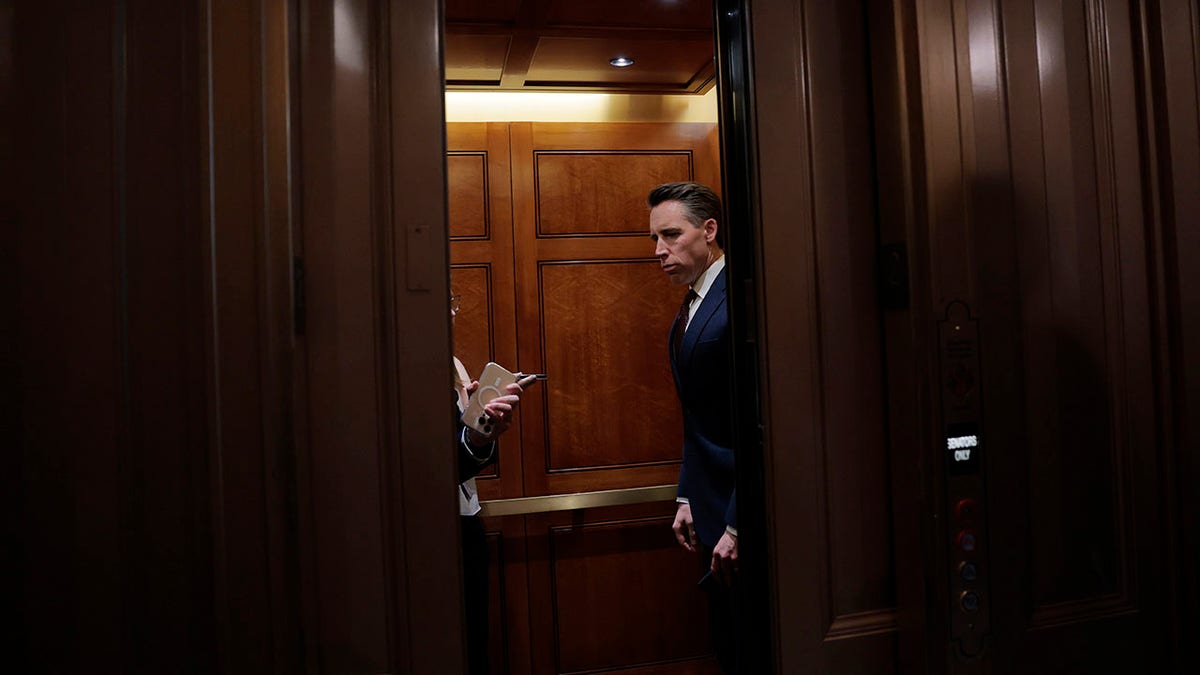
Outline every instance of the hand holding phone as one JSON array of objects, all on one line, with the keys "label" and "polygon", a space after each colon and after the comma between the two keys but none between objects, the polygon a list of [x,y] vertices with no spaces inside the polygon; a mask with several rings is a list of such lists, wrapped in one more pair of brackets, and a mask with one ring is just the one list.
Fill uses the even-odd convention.
[{"label": "hand holding phone", "polygon": [[489,362],[485,367],[478,380],[479,385],[472,394],[470,399],[461,417],[463,423],[485,437],[491,437],[496,430],[495,422],[485,409],[486,405],[494,399],[507,393],[507,385],[518,382],[517,376],[501,366],[493,362]]}]

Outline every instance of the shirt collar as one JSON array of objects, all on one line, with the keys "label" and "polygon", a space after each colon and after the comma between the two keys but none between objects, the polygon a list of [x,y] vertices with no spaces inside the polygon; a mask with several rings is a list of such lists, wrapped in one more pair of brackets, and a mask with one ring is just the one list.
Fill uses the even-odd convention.
[{"label": "shirt collar", "polygon": [[717,277],[725,265],[723,252],[709,267],[702,272],[695,282],[691,285],[691,289],[695,292],[700,300],[703,300]]}]

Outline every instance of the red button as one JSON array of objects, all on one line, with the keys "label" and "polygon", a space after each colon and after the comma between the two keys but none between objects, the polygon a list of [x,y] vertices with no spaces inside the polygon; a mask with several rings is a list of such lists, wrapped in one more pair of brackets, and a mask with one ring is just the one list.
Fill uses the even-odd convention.
[{"label": "red button", "polygon": [[955,517],[962,523],[969,523],[974,521],[978,516],[980,509],[977,501],[970,498],[964,498],[959,501],[954,508]]}]

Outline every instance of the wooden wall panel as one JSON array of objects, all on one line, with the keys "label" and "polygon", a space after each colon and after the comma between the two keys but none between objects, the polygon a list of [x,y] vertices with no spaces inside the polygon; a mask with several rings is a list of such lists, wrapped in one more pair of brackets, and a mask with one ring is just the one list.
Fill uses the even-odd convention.
[{"label": "wooden wall panel", "polygon": [[[478,378],[487,362],[494,360],[495,348],[494,312],[492,275],[493,269],[490,264],[460,265],[451,269],[451,290],[460,296],[460,308],[453,327],[454,334],[455,354],[468,370],[469,377]],[[500,494],[493,485],[503,464],[519,467],[520,450],[519,437],[504,439],[501,460],[480,473],[477,488],[483,485],[482,498]],[[498,274],[504,274],[510,271],[502,269]],[[499,321],[505,321],[508,317],[501,316]]]},{"label": "wooden wall panel", "polygon": [[460,296],[460,310],[454,324],[455,353],[464,364],[471,364],[467,370],[472,377],[478,377],[485,363],[492,360],[495,352],[495,336],[492,298],[494,294],[492,279],[492,267],[487,264],[468,265],[464,264],[452,268],[451,281],[452,290]]},{"label": "wooden wall panel", "polygon": [[[1036,6],[1004,5],[1015,191],[1013,207],[1015,278],[979,278],[983,296],[1019,309],[1013,325],[995,327],[995,354],[1021,344],[1017,362],[1024,391],[992,395],[993,424],[1022,431],[995,448],[991,462],[1002,485],[1022,487],[993,491],[992,505],[997,536],[1023,540],[1030,559],[1025,572],[996,585],[997,600],[1028,594],[1023,607],[997,607],[1009,621],[1001,635],[1000,663],[1066,664],[1083,662],[1110,668],[1134,652],[1123,668],[1145,668],[1145,653],[1164,653],[1159,624],[1161,613],[1161,557],[1150,553],[1161,544],[1154,485],[1159,481],[1151,367],[1146,229],[1133,64],[1133,29],[1127,2],[1093,2]],[[1083,633],[1106,636],[1107,649],[1084,647]],[[981,235],[979,256],[998,250]],[[1036,515],[1029,519],[1014,517],[1023,510]]]},{"label": "wooden wall panel", "polygon": [[674,296],[664,284],[657,260],[577,263],[549,262],[540,265],[539,290],[542,309],[541,333],[546,371],[555,375],[547,383],[540,417],[546,421],[546,471],[555,472],[608,467],[632,467],[666,463],[677,466],[680,458],[682,422],[669,365],[661,353],[673,316],[664,316],[663,307],[670,307]]},{"label": "wooden wall panel", "polygon": [[489,155],[485,152],[457,152],[451,151],[447,158],[448,194],[448,208],[451,240],[474,239],[488,239],[490,234],[487,161]]},{"label": "wooden wall panel", "polygon": [[210,374],[209,393],[217,400],[210,423],[223,444],[210,449],[211,499],[219,507],[215,538],[217,617],[222,629],[219,655],[232,667],[290,670],[300,662],[299,598],[295,596],[294,514],[287,510],[292,493],[293,450],[291,257],[291,139],[289,135],[289,4],[282,0],[251,3],[215,1],[203,8],[201,37],[211,43],[202,106],[211,107],[205,148],[212,156],[203,180],[205,225],[213,240],[207,263],[214,280],[206,298],[213,309],[208,328],[213,338],[204,348],[219,356]]},{"label": "wooden wall panel", "polygon": [[878,207],[869,55],[878,48],[886,60],[888,40],[866,33],[884,7],[869,3],[798,2],[751,4],[749,17],[755,67],[750,131],[757,156],[752,197],[756,250],[741,253],[743,264],[753,256],[758,272],[756,297],[758,326],[766,495],[772,572],[768,604],[774,613],[774,672],[870,673],[923,672],[925,619],[918,487],[927,480],[920,468],[921,441],[910,427],[919,396],[912,373],[918,358],[904,338],[912,333],[913,317],[900,306],[884,315],[876,272],[880,244],[903,239],[890,232],[882,242],[885,225],[903,221],[903,211]]},{"label": "wooden wall panel", "polygon": [[[828,636],[853,639],[849,643],[872,643],[872,649],[887,649],[894,639],[897,601],[894,552],[892,470],[912,448],[899,445],[888,427],[885,375],[885,337],[876,263],[881,238],[873,199],[866,196],[872,181],[870,119],[868,82],[860,75],[868,70],[867,54],[854,46],[865,44],[864,7],[808,11],[809,49],[822,53],[840,53],[835,67],[814,68],[809,78],[823,95],[814,102],[813,121],[822,132],[812,138],[812,155],[822,169],[813,175],[815,276],[819,294],[822,387],[821,406],[824,451],[821,495],[827,551],[824,571],[829,585]],[[846,647],[844,656],[855,657],[854,647]],[[906,358],[899,351],[892,358]]]},{"label": "wooden wall panel", "polygon": [[[968,303],[979,322],[987,554],[979,560],[993,572],[980,587],[985,603],[973,621],[990,623],[993,642],[982,663],[948,657],[949,672],[982,672],[989,660],[998,670],[1032,669],[1041,672],[1165,669],[1163,522],[1152,514],[1164,510],[1155,411],[1147,209],[1143,188],[1149,175],[1138,107],[1136,14],[1128,2],[1028,3],[999,1],[990,3],[920,2],[915,21],[919,40],[923,145],[916,155],[923,186],[913,247],[928,264],[928,282],[917,286],[916,298],[937,318],[954,299]],[[935,642],[947,639],[960,617],[949,584],[939,586],[952,612],[933,619]],[[938,535],[948,562],[954,558],[954,525]],[[935,412],[929,423],[938,431],[943,421]],[[936,576],[954,574],[947,564]]]},{"label": "wooden wall panel", "polygon": [[[386,391],[383,338],[376,322],[382,284],[376,240],[372,236],[372,201],[379,189],[371,159],[380,141],[370,107],[370,64],[365,59],[368,45],[378,44],[368,26],[374,16],[369,2],[342,3],[336,17],[331,3],[312,2],[304,7],[302,32],[313,37],[302,43],[300,70],[307,84],[301,102],[304,189],[300,206],[304,219],[299,248],[305,260],[306,331],[301,345],[306,389],[306,424],[302,458],[308,479],[301,503],[307,516],[307,602],[316,642],[310,654],[317,670],[389,670],[394,662],[396,634],[388,631],[388,545],[384,539],[387,496],[382,492],[389,473],[384,454],[386,421],[379,419]],[[342,30],[331,30],[335,20]]]},{"label": "wooden wall panel", "polygon": [[489,645],[491,673],[500,674],[530,673],[530,602],[525,515],[484,519],[490,550],[491,573],[489,589],[490,597],[490,624]]},{"label": "wooden wall panel", "polygon": [[528,516],[530,598],[534,653],[532,673],[647,672],[688,674],[717,672],[707,637],[706,602],[695,584],[701,574],[695,558],[677,546],[669,530],[674,506],[667,504]]},{"label": "wooden wall panel", "polygon": [[[672,483],[677,480],[680,428],[666,354],[666,335],[681,297],[665,278],[657,278],[647,231],[645,196],[655,185],[668,180],[697,180],[719,188],[715,126],[704,124],[512,124],[514,235],[518,325],[539,327],[539,331],[521,332],[520,363],[525,372],[547,372],[551,380],[530,392],[522,422],[526,493],[537,494]],[[594,436],[587,430],[597,423],[608,429]]]},{"label": "wooden wall panel", "polygon": [[22,3],[13,16],[22,135],[14,153],[22,163],[16,254],[22,284],[19,308],[22,416],[17,443],[24,461],[23,512],[34,518],[25,533],[25,630],[21,672],[60,672],[85,668],[109,672],[295,672],[299,658],[287,523],[287,342],[291,327],[287,295],[290,255],[279,257],[276,242],[288,243],[288,172],[287,105],[286,3],[169,3],[117,0],[103,3]]},{"label": "wooden wall panel", "polygon": [[303,229],[296,241],[304,256],[308,330],[298,342],[297,368],[305,379],[300,447],[300,506],[307,668],[317,672],[384,672],[439,675],[463,670],[463,613],[454,454],[451,447],[450,391],[437,387],[450,384],[451,335],[448,311],[450,251],[446,200],[446,151],[441,73],[441,3],[301,0],[297,6],[298,78],[305,84],[296,104],[303,150],[298,159],[304,187],[298,205]]},{"label": "wooden wall panel", "polygon": [[125,625],[120,612],[125,582],[121,573],[123,502],[119,467],[124,404],[118,286],[119,264],[114,254],[122,244],[111,197],[122,169],[115,164],[113,42],[114,8],[109,2],[77,7],[62,4],[17,7],[14,51],[18,69],[19,128],[17,156],[22,158],[17,262],[21,284],[17,301],[21,320],[18,351],[21,422],[18,443],[23,456],[24,510],[25,659],[51,672],[85,667],[77,653],[86,653],[90,662],[124,666]]},{"label": "wooden wall panel", "polygon": [[[429,675],[463,671],[463,612],[455,460],[451,445],[450,394],[451,333],[448,306],[451,256],[446,201],[446,145],[441,74],[440,3],[303,0],[298,3],[298,73],[305,86],[298,99],[303,186],[299,207],[303,230],[297,240],[306,264],[307,327],[297,362],[305,378],[300,493],[308,667],[318,672],[387,672]],[[462,242],[474,256],[486,242]],[[485,258],[465,261],[474,266],[490,262]],[[493,211],[489,232],[497,231]]]},{"label": "wooden wall panel", "polygon": [[538,237],[604,235],[640,235],[646,228],[645,195],[639,195],[647,184],[656,185],[692,175],[690,154],[685,152],[627,153],[568,153],[538,152],[535,160]]},{"label": "wooden wall panel", "polygon": [[[1089,47],[1103,51],[1102,35],[1091,32],[1091,22],[1105,17],[1087,16],[1102,5],[1070,4],[1040,7],[1033,18],[1038,41],[1019,47],[1049,55],[1056,67],[1041,66],[1038,73],[1043,149],[1035,164],[1017,164],[1020,178],[1050,182],[1047,188],[1020,194],[1018,205],[1018,256],[1021,284],[1017,289],[1023,306],[1025,395],[1033,406],[1026,433],[1029,450],[1030,508],[1040,515],[1030,523],[1034,559],[1032,589],[1037,606],[1122,594],[1132,581],[1130,553],[1120,542],[1130,514],[1118,499],[1129,490],[1130,449],[1122,431],[1124,412],[1112,409],[1129,395],[1120,372],[1121,363],[1146,357],[1128,353],[1122,339],[1122,317],[1131,310],[1122,296],[1119,263],[1120,256],[1115,188],[1120,177],[1112,166],[1113,144],[1112,103],[1105,95],[1111,83],[1102,79],[1110,64],[1106,54],[1089,54]],[[1135,189],[1132,205],[1133,226],[1140,226],[1139,197]],[[1119,21],[1112,32],[1130,38],[1128,22]],[[1133,130],[1131,110],[1120,121]],[[1078,538],[1061,536],[1066,528],[1078,532]],[[1079,512],[1090,514],[1084,523],[1076,519]],[[1137,186],[1137,174],[1126,177]]]},{"label": "wooden wall panel", "polygon": [[1142,26],[1143,74],[1147,96],[1145,115],[1154,143],[1150,176],[1157,178],[1150,196],[1157,222],[1152,258],[1156,266],[1156,341],[1160,392],[1165,484],[1162,489],[1179,507],[1166,510],[1168,523],[1173,525],[1166,544],[1174,563],[1169,594],[1174,605],[1172,633],[1177,670],[1189,659],[1193,636],[1200,634],[1200,535],[1200,423],[1200,267],[1195,262],[1200,246],[1200,173],[1200,1],[1137,3]]},{"label": "wooden wall panel", "polygon": [[[508,125],[501,123],[452,123],[447,126],[451,291],[463,295],[461,308],[454,325],[454,350],[472,377],[477,377],[490,360],[517,372],[519,368],[517,356],[517,326],[515,309],[509,135]],[[508,433],[502,441],[499,462],[484,473],[477,484],[483,499],[513,497],[522,495],[522,437],[516,433]]]}]

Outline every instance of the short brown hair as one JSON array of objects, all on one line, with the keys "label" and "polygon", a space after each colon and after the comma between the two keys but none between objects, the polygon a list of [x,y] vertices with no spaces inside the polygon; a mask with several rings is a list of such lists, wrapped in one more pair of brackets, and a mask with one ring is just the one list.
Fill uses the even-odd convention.
[{"label": "short brown hair", "polygon": [[704,222],[710,218],[715,220],[718,224],[716,240],[718,246],[724,248],[724,235],[723,212],[720,197],[710,188],[698,182],[674,182],[660,185],[651,190],[647,198],[648,207],[652,208],[669,201],[679,202],[683,207],[686,219],[696,227],[702,227]]}]

